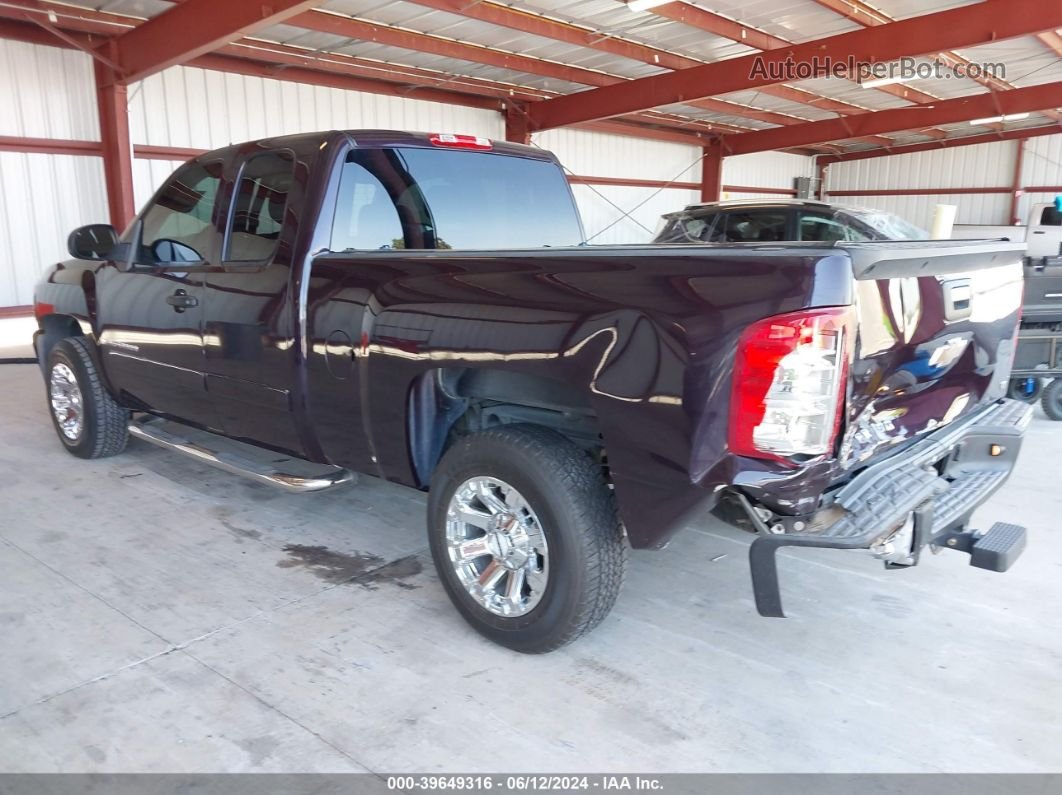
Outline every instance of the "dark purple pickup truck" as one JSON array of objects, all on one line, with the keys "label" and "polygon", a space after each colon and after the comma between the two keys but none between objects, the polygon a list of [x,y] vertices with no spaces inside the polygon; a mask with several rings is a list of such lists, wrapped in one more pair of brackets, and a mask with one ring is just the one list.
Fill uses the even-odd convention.
[{"label": "dark purple pickup truck", "polygon": [[59,439],[72,454],[87,458],[118,454],[130,434],[282,488],[307,492],[348,484],[358,471],[429,491],[427,524],[432,555],[448,595],[473,628],[520,652],[548,651],[574,639],[606,617],[620,589],[628,548],[661,548],[686,522],[711,510],[757,534],[750,555],[756,606],[763,615],[782,616],[774,553],[785,545],[867,550],[891,567],[911,567],[927,545],[965,551],[975,566],[1002,571],[1022,552],[1025,529],[1000,523],[984,533],[969,529],[970,514],[1006,480],[1016,460],[1030,408],[1005,398],[1022,295],[1020,244],[910,241],[767,244],[588,246],[563,170],[548,151],[467,136],[353,130],[261,140],[204,154],[177,170],[120,238],[109,226],[84,227],[70,234],[71,259],[50,269],[36,289],[37,350]]}]

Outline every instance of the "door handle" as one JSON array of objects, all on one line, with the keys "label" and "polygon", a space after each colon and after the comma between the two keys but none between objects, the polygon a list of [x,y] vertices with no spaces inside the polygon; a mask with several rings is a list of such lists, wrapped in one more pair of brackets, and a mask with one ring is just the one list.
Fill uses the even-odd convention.
[{"label": "door handle", "polygon": [[175,312],[179,313],[183,313],[186,309],[196,307],[199,303],[198,298],[188,295],[184,289],[177,289],[174,294],[167,297],[166,302],[173,307]]}]

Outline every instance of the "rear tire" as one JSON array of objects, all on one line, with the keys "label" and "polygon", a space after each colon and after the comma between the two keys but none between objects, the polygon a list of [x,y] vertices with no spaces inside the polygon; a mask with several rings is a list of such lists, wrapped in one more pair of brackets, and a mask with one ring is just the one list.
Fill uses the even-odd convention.
[{"label": "rear tire", "polygon": [[1011,378],[1008,385],[1007,396],[1009,398],[1033,404],[1040,398],[1044,388],[1044,380],[1039,378],[1023,377]]},{"label": "rear tire", "polygon": [[1062,379],[1054,379],[1050,383],[1043,391],[1041,402],[1042,407],[1046,415],[1053,421],[1062,421]]},{"label": "rear tire", "polygon": [[121,452],[127,444],[129,412],[118,405],[105,389],[92,352],[92,343],[84,337],[68,337],[57,342],[47,356],[46,388],[50,413],[59,439],[70,453],[81,458],[91,459],[111,456]]},{"label": "rear tire", "polygon": [[[552,430],[530,425],[511,425],[460,438],[446,453],[433,474],[428,507],[429,542],[434,562],[448,596],[466,621],[478,632],[494,642],[523,653],[544,653],[570,643],[600,623],[610,612],[621,588],[628,550],[610,490],[597,463],[588,454]],[[456,539],[483,543],[477,555],[458,553]],[[515,591],[507,591],[511,577],[519,577]],[[486,489],[484,502],[475,495]],[[464,518],[473,514],[475,525]],[[494,565],[495,579],[487,569]]]}]

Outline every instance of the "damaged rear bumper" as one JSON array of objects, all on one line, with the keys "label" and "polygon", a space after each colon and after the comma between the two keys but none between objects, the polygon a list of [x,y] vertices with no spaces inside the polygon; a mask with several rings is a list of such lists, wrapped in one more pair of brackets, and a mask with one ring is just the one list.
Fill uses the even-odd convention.
[{"label": "damaged rear bumper", "polygon": [[813,521],[814,532],[761,533],[750,547],[750,565],[757,610],[763,616],[784,617],[774,553],[782,546],[869,550],[892,566],[913,566],[926,544],[970,553],[972,565],[1005,572],[1025,547],[1025,528],[998,523],[985,534],[965,529],[972,512],[1002,486],[1013,469],[1032,407],[1014,400],[1000,400],[970,418],[938,430],[886,460],[867,468],[839,490],[822,514],[837,518],[825,526]]}]

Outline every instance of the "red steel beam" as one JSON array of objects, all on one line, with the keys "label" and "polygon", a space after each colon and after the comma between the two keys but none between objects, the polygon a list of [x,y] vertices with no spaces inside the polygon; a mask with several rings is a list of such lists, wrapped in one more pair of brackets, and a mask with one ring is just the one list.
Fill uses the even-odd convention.
[{"label": "red steel beam", "polygon": [[[450,58],[536,75],[566,82],[597,87],[625,84],[631,80],[603,72],[513,53],[485,46],[457,41],[439,36],[375,23],[364,20],[318,11],[309,11],[289,19],[289,24],[315,31]],[[803,123],[804,119],[786,114],[754,108],[736,103],[713,98],[689,103],[709,111],[745,117],[780,125]]]},{"label": "red steel beam", "polygon": [[1015,224],[1020,223],[1018,216],[1018,208],[1022,192],[1021,185],[1021,177],[1023,165],[1025,149],[1025,140],[1016,140],[1015,161],[1011,190],[1011,200],[1009,214],[1010,223]]},{"label": "red steel beam", "polygon": [[1037,34],[1038,39],[1042,42],[1057,55],[1062,59],[1062,36],[1055,30],[1050,31],[1045,31]]},{"label": "red steel beam", "polygon": [[113,70],[100,61],[94,61],[97,102],[106,188],[110,221],[115,228],[123,230],[135,215],[132,176],[132,150],[129,129],[127,86],[118,83]]},{"label": "red steel beam", "polygon": [[416,98],[448,104],[455,104],[499,111],[502,107],[498,100],[488,97],[480,97],[432,88],[418,88],[414,91],[400,84],[367,79],[347,74],[319,71],[295,66],[279,69],[270,64],[224,55],[208,54],[195,59],[189,65],[212,70],[269,78],[285,81],[408,98]]},{"label": "red steel beam", "polygon": [[795,196],[797,191],[794,189],[771,187],[746,186],[740,185],[722,185],[723,191],[731,193],[763,193],[790,196]]},{"label": "red steel beam", "polygon": [[954,195],[1010,193],[1012,189],[1008,187],[942,187],[936,188],[865,189],[828,191],[829,196],[887,196],[910,195]]},{"label": "red steel beam", "polygon": [[[253,40],[244,40],[222,48],[219,52],[236,56],[222,61],[211,56],[196,58],[189,66],[288,80],[297,75],[297,83],[331,86],[460,105],[500,109],[502,103],[484,104],[479,97],[494,97],[508,103],[514,99],[534,100],[555,95],[544,91],[482,80],[477,77],[456,77],[424,69],[382,63],[335,53],[324,54]],[[722,124],[701,124],[662,114],[640,114],[632,117],[603,122],[589,122],[577,126],[599,132],[701,146],[708,135],[729,132],[741,132],[740,128]],[[53,12],[78,41],[79,48],[90,49],[108,38],[95,34],[128,29],[140,19],[79,8],[75,13],[66,11],[71,7],[38,0],[41,13]],[[0,37],[53,47],[71,48],[71,42],[55,38],[52,34],[25,21],[22,13],[9,5],[0,5]],[[366,77],[366,81],[358,84],[329,80],[326,72]],[[447,93],[435,93],[422,90],[445,84],[456,90]],[[305,72],[292,72],[288,66],[305,65]]]},{"label": "red steel beam", "polygon": [[701,183],[642,179],[620,178],[592,176],[569,176],[568,181],[572,184],[580,184],[610,186],[655,188],[660,189],[671,189],[700,190]]},{"label": "red steel beam", "polygon": [[[758,29],[749,27],[729,18],[711,12],[685,2],[673,2],[647,10],[653,14],[694,27],[749,47],[763,51],[788,48],[794,45],[791,41],[767,33]],[[934,101],[936,97],[906,86],[894,85],[886,85],[874,89],[908,101],[921,103]]]},{"label": "red steel beam", "polygon": [[597,71],[504,51],[481,45],[466,43],[447,38],[320,11],[308,11],[292,17],[288,24],[313,31],[420,52],[542,76],[566,82],[587,85],[606,85],[609,75]]},{"label": "red steel beam", "polygon": [[[471,3],[466,0],[409,0],[415,4],[530,34],[588,48],[672,70],[679,70],[702,65],[704,61],[614,36],[608,36],[593,30],[485,0]],[[771,86],[763,88],[763,93],[805,105],[844,114],[868,112],[866,108],[829,98],[789,86]],[[729,102],[730,108],[701,106],[707,109],[733,113],[746,106]]]},{"label": "red steel beam", "polygon": [[[1045,4],[1040,0],[987,0],[983,2],[765,52],[660,75],[656,75],[541,102],[531,108],[532,124],[537,129],[548,129],[584,121],[780,83],[787,58],[797,62],[810,62],[827,54],[835,61],[880,61],[1008,39],[1062,26],[1062,3]],[[881,112],[850,117],[855,120],[878,116]]]},{"label": "red steel beam", "polygon": [[720,141],[716,140],[703,147],[703,154],[701,163],[702,169],[700,189],[702,202],[718,201],[721,195],[723,160],[723,153]]},{"label": "red steel beam", "polygon": [[[208,55],[187,64],[282,79],[289,66],[300,66],[310,70],[364,78],[371,82],[356,84],[309,78],[298,81],[389,95],[404,96],[467,106],[501,110],[501,104],[485,105],[479,97],[493,97],[507,103],[513,100],[535,100],[556,96],[556,93],[472,77],[460,77],[420,68],[393,64],[334,53],[320,52],[250,39],[244,39],[219,49],[218,53],[246,60],[251,65],[240,71],[231,62],[211,62]],[[60,41],[42,29],[20,22],[4,22],[2,17],[21,21],[28,13],[56,15],[59,25],[70,31],[78,31],[78,45],[87,48],[106,40],[95,35],[127,30],[144,21],[134,17],[67,6],[45,0],[6,0],[7,4],[0,6],[0,36],[55,46],[70,46],[70,42]],[[635,123],[613,131],[621,134],[665,140],[702,145],[702,137],[727,132],[742,132],[744,128],[712,122],[702,122],[654,113],[631,117]],[[442,93],[424,92],[423,88],[438,88]],[[275,64],[273,70],[263,68],[262,63]]]},{"label": "red steel beam", "polygon": [[[818,4],[864,27],[870,27],[892,23],[896,19],[858,0],[813,0]],[[936,60],[951,68],[958,66],[965,68],[971,66],[971,61],[955,52],[947,51],[933,55]],[[1002,79],[993,76],[983,75],[971,79],[992,90],[1009,90],[1016,87]],[[1050,117],[1059,120],[1062,116],[1048,113]]]},{"label": "red steel beam", "polygon": [[1051,126],[1007,131],[1002,133],[982,134],[956,137],[943,140],[924,143],[901,145],[888,150],[881,149],[863,150],[831,155],[820,156],[818,163],[828,165],[841,162],[899,155],[925,151],[995,142],[1003,140],[1022,140],[1049,135],[1062,134],[1062,126]]},{"label": "red steel beam", "polygon": [[146,145],[135,144],[133,148],[133,154],[136,159],[179,161],[184,161],[193,159],[209,150],[192,148]]},{"label": "red steel beam", "polygon": [[723,143],[726,154],[740,154],[806,145],[823,141],[840,140],[862,135],[887,133],[913,129],[927,124],[934,125],[961,123],[982,117],[1040,111],[1056,108],[1062,100],[1062,82],[1055,82],[994,93],[988,93],[939,101],[933,107],[917,106],[879,111],[872,114],[813,122],[802,125],[727,136]]},{"label": "red steel beam", "polygon": [[[628,187],[639,187],[663,189],[702,190],[702,183],[623,178],[591,176],[569,176],[568,181],[573,184],[581,184]],[[797,192],[793,189],[736,185],[721,185],[721,191],[732,193],[762,193],[792,196]]]},{"label": "red steel beam", "polygon": [[687,132],[675,127],[653,127],[618,119],[588,122],[572,126],[578,129],[603,133],[650,139],[699,146],[703,146],[705,139],[703,135]]},{"label": "red steel beam", "polygon": [[119,68],[119,78],[126,84],[137,81],[171,66],[187,62],[265,27],[286,21],[316,4],[313,0],[269,0],[268,4],[254,1],[222,2],[215,0],[186,0],[117,37],[112,51]]},{"label": "red steel beam", "polygon": [[0,136],[0,151],[36,154],[79,155],[100,156],[102,152],[101,142],[78,140],[38,138],[28,137]]}]

